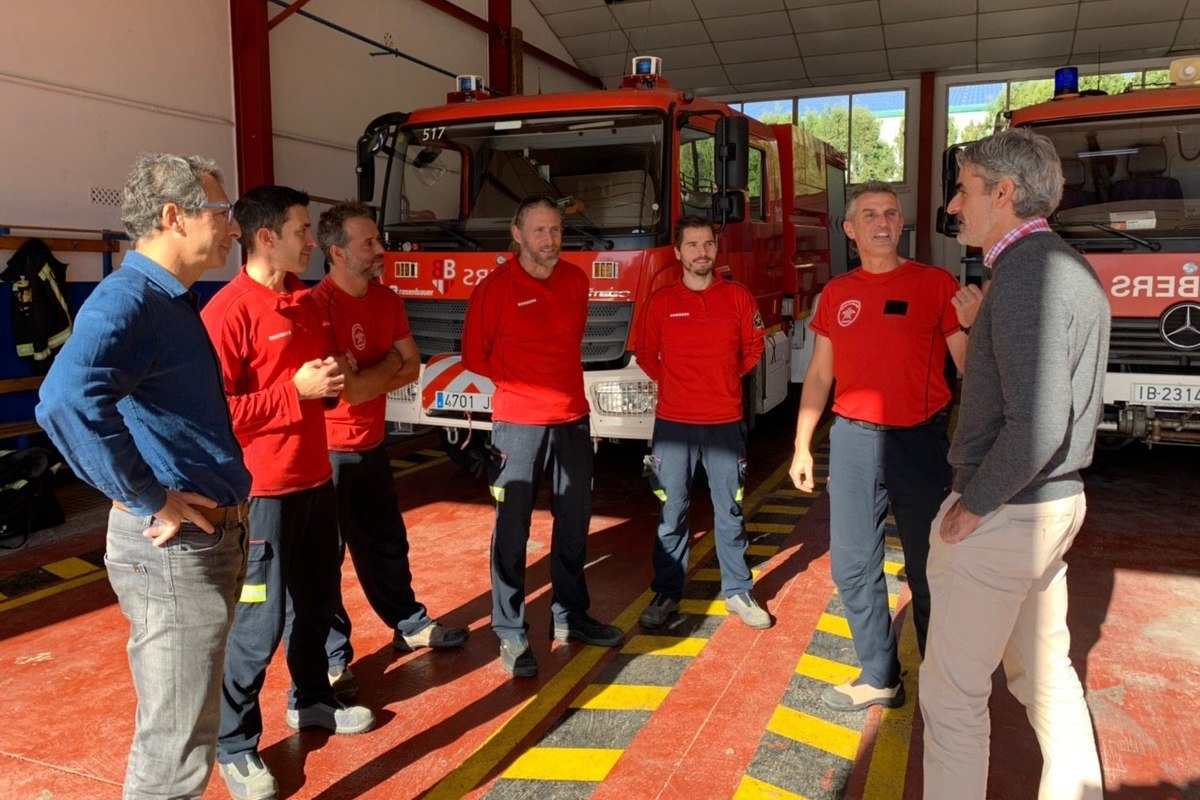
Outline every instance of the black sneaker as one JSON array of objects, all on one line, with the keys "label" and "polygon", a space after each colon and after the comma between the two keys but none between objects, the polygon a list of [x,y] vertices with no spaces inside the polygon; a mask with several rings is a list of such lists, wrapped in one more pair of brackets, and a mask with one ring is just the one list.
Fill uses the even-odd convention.
[{"label": "black sneaker", "polygon": [[566,642],[573,639],[592,645],[607,647],[615,647],[622,643],[625,633],[618,627],[601,623],[583,612],[574,615],[565,621],[554,620],[552,624],[552,638],[558,642]]},{"label": "black sneaker", "polygon": [[663,626],[673,614],[678,612],[680,603],[664,594],[658,593],[639,617],[639,622],[643,627],[654,629]]},{"label": "black sneaker", "polygon": [[536,659],[530,648],[526,638],[523,634],[515,637],[500,639],[500,654],[503,670],[514,677],[532,677],[536,675],[538,670]]}]

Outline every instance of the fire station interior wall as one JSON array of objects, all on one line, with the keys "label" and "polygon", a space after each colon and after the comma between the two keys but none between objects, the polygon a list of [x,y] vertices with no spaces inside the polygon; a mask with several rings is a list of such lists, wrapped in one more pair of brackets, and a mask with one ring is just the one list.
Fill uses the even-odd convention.
[{"label": "fire station interior wall", "polygon": [[[276,181],[303,189],[321,198],[342,199],[355,197],[355,145],[367,124],[380,114],[442,104],[455,86],[453,78],[395,56],[371,54],[379,50],[297,14],[271,31],[270,45]],[[391,42],[397,49],[453,73],[480,75],[488,82],[487,35],[417,0],[357,0],[353,3],[313,0],[304,10],[380,42]],[[513,25],[522,30],[524,40],[570,62],[570,57],[528,0],[513,0]],[[524,90],[529,94],[587,89],[584,83],[527,55],[523,62]],[[486,0],[467,0],[456,4],[482,18],[487,16]],[[305,278],[314,279],[323,275],[322,256],[316,252]],[[314,218],[327,206],[318,202],[310,209]]]}]

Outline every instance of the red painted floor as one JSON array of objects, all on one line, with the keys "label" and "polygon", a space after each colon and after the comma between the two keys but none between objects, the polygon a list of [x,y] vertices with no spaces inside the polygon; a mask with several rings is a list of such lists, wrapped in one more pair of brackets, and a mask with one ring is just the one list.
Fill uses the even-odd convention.
[{"label": "red painted floor", "polygon": [[[401,504],[409,526],[418,595],[445,623],[470,626],[473,638],[461,652],[398,655],[390,648],[390,635],[368,609],[348,564],[345,579],[347,605],[354,619],[360,697],[378,710],[377,730],[355,738],[293,733],[283,723],[287,670],[277,658],[268,676],[263,702],[266,727],[262,753],[289,798],[392,798],[484,796],[508,763],[552,725],[578,689],[605,666],[612,653],[579,668],[589,649],[576,645],[551,647],[547,637],[549,515],[535,513],[528,579],[530,634],[541,668],[538,679],[513,683],[500,669],[489,629],[488,549],[491,506],[483,483],[446,461],[400,479]],[[1089,519],[1071,557],[1073,655],[1088,688],[1110,797],[1136,800],[1200,797],[1200,646],[1200,505],[1194,493],[1196,450],[1163,449],[1101,454],[1089,477]],[[779,622],[769,632],[752,631],[734,621],[722,624],[593,795],[598,798],[731,798],[830,595],[824,501],[820,500],[760,578],[757,590]],[[6,702],[0,733],[0,798],[118,798],[135,703],[123,652],[127,628],[105,580],[100,580],[0,613],[0,695]],[[598,456],[588,578],[597,619],[634,619],[650,576],[649,551],[658,507],[640,478],[640,449],[605,447]],[[993,768],[989,797],[1033,798],[1041,757],[1023,714],[998,681],[993,703]],[[750,489],[760,484],[790,456],[790,419],[780,414],[752,435]],[[3,575],[95,549],[104,541],[100,530],[0,558]],[[916,715],[905,788],[893,796],[920,797],[920,716]],[[702,531],[709,523],[706,501],[700,500],[694,520]],[[862,790],[867,763],[862,762],[847,797]],[[205,797],[227,797],[218,778]]]}]

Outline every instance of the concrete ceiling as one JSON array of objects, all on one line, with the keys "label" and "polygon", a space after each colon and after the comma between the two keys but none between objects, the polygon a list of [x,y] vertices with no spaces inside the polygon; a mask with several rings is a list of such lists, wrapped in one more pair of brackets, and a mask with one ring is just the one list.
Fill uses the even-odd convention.
[{"label": "concrete ceiling", "polygon": [[792,90],[916,77],[922,72],[971,73],[1076,65],[1085,68],[1101,63],[1200,54],[1200,0],[798,0],[531,0],[581,68],[615,86],[635,55],[662,56],[665,75],[674,87],[708,95]]}]

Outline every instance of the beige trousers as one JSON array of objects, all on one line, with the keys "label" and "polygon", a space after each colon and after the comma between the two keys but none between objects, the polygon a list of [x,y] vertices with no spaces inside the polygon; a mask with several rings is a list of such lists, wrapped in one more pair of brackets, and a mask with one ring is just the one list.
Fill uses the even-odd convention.
[{"label": "beige trousers", "polygon": [[982,519],[977,530],[957,544],[945,544],[938,535],[943,517],[960,495],[951,493],[932,524],[928,574],[932,605],[927,651],[920,673],[920,704],[924,719],[924,800],[982,800],[986,797],[990,738],[989,698],[995,668],[1003,662],[1009,690],[1025,707],[1044,756],[1038,800],[1102,800],[1102,781],[1092,725],[1079,680],[1068,655],[1070,636],[1066,622],[1068,599],[1064,558],[1082,524],[1087,509],[1083,494],[1046,503],[1004,506]]}]

